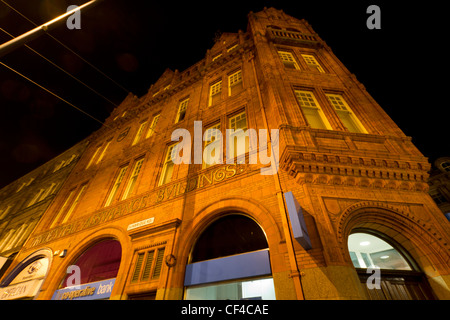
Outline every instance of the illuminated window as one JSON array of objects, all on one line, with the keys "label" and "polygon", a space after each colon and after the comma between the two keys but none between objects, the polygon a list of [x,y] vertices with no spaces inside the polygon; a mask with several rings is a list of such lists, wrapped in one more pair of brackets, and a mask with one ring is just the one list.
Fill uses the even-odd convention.
[{"label": "illuminated window", "polygon": [[244,162],[243,156],[249,149],[249,139],[247,131],[248,127],[247,126],[246,112],[243,112],[229,118],[229,127],[234,130],[230,137],[232,141],[233,145],[234,146],[230,146],[229,151],[227,147],[227,158],[242,157],[237,162]]},{"label": "illuminated window", "polygon": [[172,160],[175,156],[177,151],[177,144],[170,146],[167,150],[166,155],[164,161],[163,169],[161,175],[159,183],[159,185],[162,185],[167,183],[171,181],[174,167],[174,164]]},{"label": "illuminated window", "polygon": [[122,200],[126,199],[132,192],[134,188],[139,174],[141,170],[144,159],[141,159],[137,161],[135,165],[131,176],[129,180],[124,193],[122,197]]},{"label": "illuminated window", "polygon": [[141,123],[134,139],[132,145],[133,145],[137,144],[140,140],[145,130],[147,123],[147,121],[145,121]]},{"label": "illuminated window", "polygon": [[153,118],[153,119],[147,134],[146,137],[147,138],[151,137],[154,133],[159,119],[160,117],[160,113]]},{"label": "illuminated window", "polygon": [[215,55],[212,59],[212,61],[214,61],[218,59],[222,56],[222,53]]},{"label": "illuminated window", "polygon": [[90,160],[87,166],[86,167],[87,170],[91,165],[99,152],[100,152],[101,148],[101,146],[98,146],[96,150]]},{"label": "illuminated window", "polygon": [[293,54],[291,52],[283,51],[278,51],[280,58],[286,68],[295,69],[299,69],[299,67],[297,63],[294,58]]},{"label": "illuminated window", "polygon": [[311,55],[303,54],[302,55],[303,59],[311,70],[321,72],[319,73],[324,73],[324,71],[323,69],[317,61],[315,57]]},{"label": "illuminated window", "polygon": [[[217,157],[221,158],[221,154],[222,140],[216,140],[216,136],[218,136],[221,128],[220,123],[210,127],[206,129],[205,134],[205,147],[206,159],[204,156],[204,160],[203,167],[206,168],[212,166],[216,164],[215,159]],[[220,156],[218,153],[216,156],[216,152],[220,153]]]},{"label": "illuminated window", "polygon": [[177,114],[176,122],[174,123],[177,123],[183,120],[184,120],[186,114],[186,110],[189,102],[189,99],[186,99],[180,102]]},{"label": "illuminated window", "polygon": [[108,148],[111,142],[112,142],[112,137],[106,144],[103,149],[102,152],[99,157],[96,163],[96,164],[100,163],[106,153],[106,151]]},{"label": "illuminated window", "polygon": [[220,101],[221,100],[222,84],[222,80],[219,80],[211,85],[210,87],[209,100],[209,106],[210,106]]},{"label": "illuminated window", "polygon": [[354,267],[359,268],[369,268],[378,267],[382,269],[407,270],[412,270],[409,264],[401,254],[391,245],[377,236],[360,232],[362,233],[354,233],[349,236],[348,241],[348,248]]},{"label": "illuminated window", "polygon": [[242,80],[242,73],[240,69],[239,71],[235,72],[228,77],[229,83],[229,94],[230,96],[237,93],[241,91],[243,87]]},{"label": "illuminated window", "polygon": [[344,126],[351,132],[362,133],[367,133],[367,132],[345,101],[342,96],[333,94],[327,94],[328,99],[333,106],[336,112]]},{"label": "illuminated window", "polygon": [[304,91],[296,90],[295,93],[302,111],[306,119],[308,124],[313,128],[320,129],[326,129],[331,130],[331,126],[324,115],[323,112],[315,98],[313,93],[309,91]]},{"label": "illuminated window", "polygon": [[63,223],[67,222],[68,220],[71,216],[76,207],[80,200],[87,186],[87,184],[85,184],[81,186],[81,187],[73,201],[68,210],[62,222]]},{"label": "illuminated window", "polygon": [[118,191],[122,181],[124,177],[128,167],[128,165],[121,168],[120,169],[112,189],[111,190],[107,199],[106,204],[105,202],[105,207],[110,205],[114,199]]}]

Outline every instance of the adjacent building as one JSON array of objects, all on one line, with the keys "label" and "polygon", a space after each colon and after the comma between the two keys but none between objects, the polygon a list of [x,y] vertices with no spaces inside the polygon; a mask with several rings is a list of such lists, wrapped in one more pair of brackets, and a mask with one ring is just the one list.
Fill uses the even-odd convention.
[{"label": "adjacent building", "polygon": [[9,265],[20,250],[36,226],[45,210],[47,209],[62,187],[66,179],[87,146],[87,142],[83,141],[17,180],[11,183],[0,190],[0,277],[4,273]]},{"label": "adjacent building", "polygon": [[167,69],[143,97],[128,96],[106,121],[104,126],[87,138],[90,143],[3,278],[0,287],[0,299],[80,300],[85,299],[450,299],[450,225],[428,194],[428,161],[304,19],[299,20],[277,9],[270,8],[248,15],[248,30],[222,34],[201,60],[184,71]]}]

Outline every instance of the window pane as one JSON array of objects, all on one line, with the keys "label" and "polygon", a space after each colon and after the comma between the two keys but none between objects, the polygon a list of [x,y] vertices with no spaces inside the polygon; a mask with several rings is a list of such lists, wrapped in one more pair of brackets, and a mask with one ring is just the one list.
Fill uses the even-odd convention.
[{"label": "window pane", "polygon": [[230,283],[215,284],[188,288],[186,291],[186,299],[189,300],[276,300],[273,279],[271,278],[265,278],[267,279],[262,279],[243,281],[238,281]]},{"label": "window pane", "polygon": [[[348,241],[348,249],[351,253],[352,260],[355,267],[360,268],[378,267],[382,269],[407,270],[412,270],[408,263],[398,251],[385,241],[375,236],[364,233],[354,233],[349,236]],[[356,257],[356,263],[354,257]]]}]

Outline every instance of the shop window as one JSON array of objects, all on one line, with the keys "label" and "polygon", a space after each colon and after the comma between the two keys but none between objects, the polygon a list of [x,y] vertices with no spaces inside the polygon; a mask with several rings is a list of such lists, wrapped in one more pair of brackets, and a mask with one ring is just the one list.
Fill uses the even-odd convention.
[{"label": "shop window", "polygon": [[407,252],[393,241],[380,234],[362,231],[350,235],[348,239],[348,248],[350,257],[359,277],[363,289],[370,300],[431,300],[435,299],[434,295],[424,275],[408,255]]},{"label": "shop window", "polygon": [[378,267],[383,269],[402,270],[412,270],[408,263],[397,250],[385,241],[375,236],[365,233],[354,233],[349,236],[348,243],[349,252],[354,266],[357,268],[369,268]]},{"label": "shop window", "polygon": [[[78,266],[80,270],[80,285],[88,283],[100,281],[115,278],[119,269],[121,260],[122,251],[120,243],[116,240],[109,239],[111,240],[104,240],[94,245],[81,254],[78,258],[72,265]],[[69,274],[64,280],[61,286],[63,288],[73,284],[67,282],[70,278]]]},{"label": "shop window", "polygon": [[186,288],[185,298],[189,300],[199,299],[203,300],[248,299],[275,299],[274,285],[271,272],[267,241],[263,232],[257,223],[245,216],[237,214],[229,214],[215,221],[201,234],[196,243],[191,254],[190,263],[186,266],[185,283]]}]

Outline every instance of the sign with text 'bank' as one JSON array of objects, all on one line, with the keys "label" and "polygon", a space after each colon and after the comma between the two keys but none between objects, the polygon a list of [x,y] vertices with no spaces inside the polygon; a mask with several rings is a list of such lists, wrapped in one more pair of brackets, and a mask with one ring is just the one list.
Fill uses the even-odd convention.
[{"label": "sign with text 'bank'", "polygon": [[56,290],[51,300],[93,300],[108,299],[111,295],[112,290],[116,279],[108,279],[101,281],[88,283],[77,286],[73,286],[64,288],[59,290]]}]

